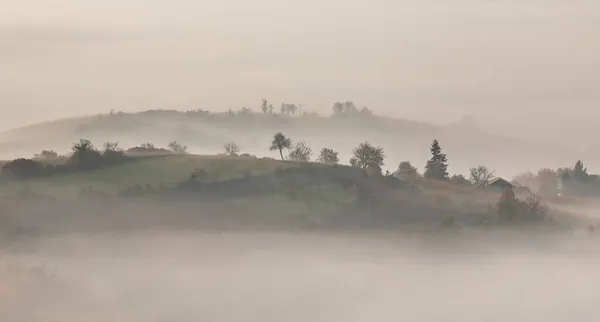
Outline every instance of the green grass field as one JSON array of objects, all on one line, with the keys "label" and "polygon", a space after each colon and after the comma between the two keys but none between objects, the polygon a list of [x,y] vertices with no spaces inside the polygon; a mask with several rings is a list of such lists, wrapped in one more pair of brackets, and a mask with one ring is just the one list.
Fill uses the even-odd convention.
[{"label": "green grass field", "polygon": [[0,184],[0,195],[13,194],[25,188],[30,189],[34,192],[61,198],[66,197],[75,197],[81,188],[92,188],[111,194],[116,194],[119,189],[133,186],[138,184],[143,185],[149,184],[155,186],[162,184],[170,186],[188,179],[191,173],[197,169],[204,169],[208,175],[207,180],[225,180],[242,176],[246,174],[257,175],[273,171],[277,168],[287,168],[297,166],[294,162],[285,162],[269,159],[263,159],[247,157],[211,156],[185,155],[174,155],[172,156],[140,157],[126,164],[90,171],[70,173],[23,181],[8,181]]}]

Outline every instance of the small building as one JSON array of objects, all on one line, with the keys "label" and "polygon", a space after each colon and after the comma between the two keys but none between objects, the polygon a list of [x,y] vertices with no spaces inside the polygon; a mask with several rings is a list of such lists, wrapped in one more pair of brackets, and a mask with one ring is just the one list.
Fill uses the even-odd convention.
[{"label": "small building", "polygon": [[490,189],[498,190],[500,192],[504,191],[504,189],[509,188],[516,188],[516,186],[512,184],[508,181],[502,178],[498,177],[488,182],[487,187]]},{"label": "small building", "polygon": [[505,189],[509,188],[513,189],[516,198],[523,200],[533,196],[533,194],[529,188],[525,186],[517,186],[502,178],[498,177],[489,182],[487,185],[488,190],[497,193],[502,193]]}]

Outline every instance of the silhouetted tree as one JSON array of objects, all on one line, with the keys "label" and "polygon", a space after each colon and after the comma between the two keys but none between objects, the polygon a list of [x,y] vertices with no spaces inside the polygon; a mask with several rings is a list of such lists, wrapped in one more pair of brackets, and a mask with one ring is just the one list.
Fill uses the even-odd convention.
[{"label": "silhouetted tree", "polygon": [[236,156],[238,155],[240,151],[240,147],[238,146],[236,142],[229,142],[224,145],[225,153],[228,155],[232,156]]},{"label": "silhouetted tree", "polygon": [[294,115],[298,109],[298,106],[294,104],[290,104],[282,103],[280,107],[281,113],[281,114]]},{"label": "silhouetted tree", "polygon": [[154,144],[152,143],[144,143],[139,146],[139,147],[143,149],[152,150],[156,149]]},{"label": "silhouetted tree", "polygon": [[404,179],[412,179],[416,178],[420,175],[419,174],[416,167],[415,167],[408,161],[402,161],[399,165],[397,169],[394,174],[396,177]]},{"label": "silhouetted tree", "polygon": [[289,154],[289,159],[295,161],[306,161],[304,162],[310,161],[312,153],[312,149],[310,148],[306,142],[302,141],[295,143]]},{"label": "silhouetted tree", "polygon": [[268,103],[267,99],[265,98],[263,98],[261,102],[261,111],[265,114],[273,114],[273,112],[274,108],[272,104]]},{"label": "silhouetted tree", "polygon": [[360,145],[353,150],[353,155],[356,160],[355,166],[361,168],[365,169],[369,167],[376,167],[381,168],[384,164],[385,155],[383,148],[379,147],[375,147],[366,142],[359,144]]},{"label": "silhouetted tree", "polygon": [[179,143],[176,141],[171,141],[168,146],[169,150],[177,154],[183,154],[187,153],[187,146]]},{"label": "silhouetted tree", "polygon": [[261,110],[264,114],[268,114],[269,110],[268,106],[268,102],[266,98],[263,98],[261,102]]},{"label": "silhouetted tree", "polygon": [[57,158],[58,160],[58,153],[52,150],[44,150],[39,153],[34,155],[34,160],[45,162],[51,162],[56,160]]},{"label": "silhouetted tree", "polygon": [[584,182],[587,180],[589,176],[587,172],[587,168],[585,168],[583,162],[580,160],[578,160],[573,168],[572,172],[572,176],[575,181],[580,182]]},{"label": "silhouetted tree", "polygon": [[319,156],[316,161],[323,163],[328,164],[336,164],[339,162],[338,153],[331,149],[327,148],[323,148],[320,152]]},{"label": "silhouetted tree", "polygon": [[104,149],[102,155],[105,160],[105,163],[110,164],[111,164],[117,163],[126,159],[124,151],[120,148],[118,143],[116,142],[106,142],[104,145]]},{"label": "silhouetted tree", "polygon": [[45,169],[43,165],[39,162],[29,159],[25,159],[21,158],[9,162],[2,166],[1,171],[2,176],[5,177],[17,179],[24,179],[33,178],[41,175],[45,173]]},{"label": "silhouetted tree", "polygon": [[73,154],[70,159],[71,163],[77,167],[87,169],[96,167],[101,165],[102,161],[102,157],[100,153],[95,148],[89,140],[82,139],[78,142],[73,144],[72,149]]},{"label": "silhouetted tree", "polygon": [[560,176],[560,182],[562,191],[567,194],[572,195],[593,195],[595,190],[597,189],[596,182],[594,182],[594,176],[590,176],[587,172],[587,168],[586,168],[581,160],[578,160],[573,168],[563,170]]},{"label": "silhouetted tree", "polygon": [[446,155],[442,153],[442,150],[437,139],[433,141],[430,149],[432,157],[427,163],[424,174],[425,177],[440,180],[447,180],[449,175],[447,169],[448,168],[447,159]]},{"label": "silhouetted tree", "polygon": [[495,175],[495,171],[483,165],[478,166],[470,169],[470,176],[469,180],[471,183],[479,188],[485,187]]},{"label": "silhouetted tree", "polygon": [[290,148],[292,144],[292,140],[288,138],[283,134],[280,132],[275,134],[271,144],[270,149],[272,151],[279,151],[280,153],[281,159],[284,160],[283,153],[283,149],[290,149]]},{"label": "silhouetted tree", "polygon": [[113,152],[121,150],[118,142],[106,142],[104,145],[104,151],[105,153],[109,151]]},{"label": "silhouetted tree", "polygon": [[359,111],[358,110],[354,104],[353,102],[348,101],[343,103],[339,102],[334,103],[333,110],[333,115],[336,116],[350,116],[355,114]]}]

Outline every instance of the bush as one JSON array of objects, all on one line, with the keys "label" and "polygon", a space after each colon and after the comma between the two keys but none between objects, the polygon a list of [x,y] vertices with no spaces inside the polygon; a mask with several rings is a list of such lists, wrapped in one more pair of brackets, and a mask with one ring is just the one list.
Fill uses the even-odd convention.
[{"label": "bush", "polygon": [[43,164],[39,162],[29,159],[20,158],[7,163],[3,166],[1,172],[3,177],[7,177],[17,179],[26,179],[40,176],[45,174],[46,170]]},{"label": "bush", "polygon": [[149,143],[145,143],[138,146],[129,149],[125,151],[125,154],[129,156],[140,156],[163,155],[169,155],[174,153],[170,150],[163,148],[156,148],[153,144]]},{"label": "bush", "polygon": [[541,198],[535,194],[523,201],[516,199],[513,190],[507,187],[501,196],[497,204],[497,209],[499,216],[499,220],[505,222],[528,221],[542,221],[545,219],[547,212],[547,207],[542,202]]}]

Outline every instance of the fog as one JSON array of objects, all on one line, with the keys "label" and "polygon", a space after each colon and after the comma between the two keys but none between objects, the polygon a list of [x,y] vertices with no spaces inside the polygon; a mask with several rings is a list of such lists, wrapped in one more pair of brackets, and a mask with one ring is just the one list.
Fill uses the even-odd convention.
[{"label": "fog", "polygon": [[576,243],[548,237],[507,242],[508,236],[475,240],[443,240],[427,243],[417,238],[348,234],[343,235],[250,233],[229,233],[167,233],[147,235],[79,237],[74,236],[42,241],[23,255],[11,255],[6,259],[28,265],[45,265],[56,270],[55,279],[67,278],[78,283],[79,294],[69,289],[35,289],[42,301],[31,301],[19,308],[4,312],[4,321],[84,321],[138,321],[426,321],[597,321],[596,301],[600,288],[596,274],[598,266],[597,247],[582,239]]},{"label": "fog", "polygon": [[[440,0],[418,1],[302,1],[293,3],[263,0],[249,2],[233,0],[223,2],[114,0],[96,1],[62,0],[4,0],[0,12],[0,88],[1,130],[59,117],[107,112],[112,109],[129,111],[160,108],[224,110],[244,106],[258,108],[260,98],[302,104],[309,110],[328,112],[333,102],[351,100],[360,106],[365,105],[382,114],[437,123],[446,123],[459,119],[464,113],[471,114],[492,132],[555,142],[569,143],[594,126],[590,120],[598,116],[600,51],[597,35],[600,8],[596,1],[489,1],[461,0],[450,3]],[[531,113],[541,122],[532,122]]]}]

